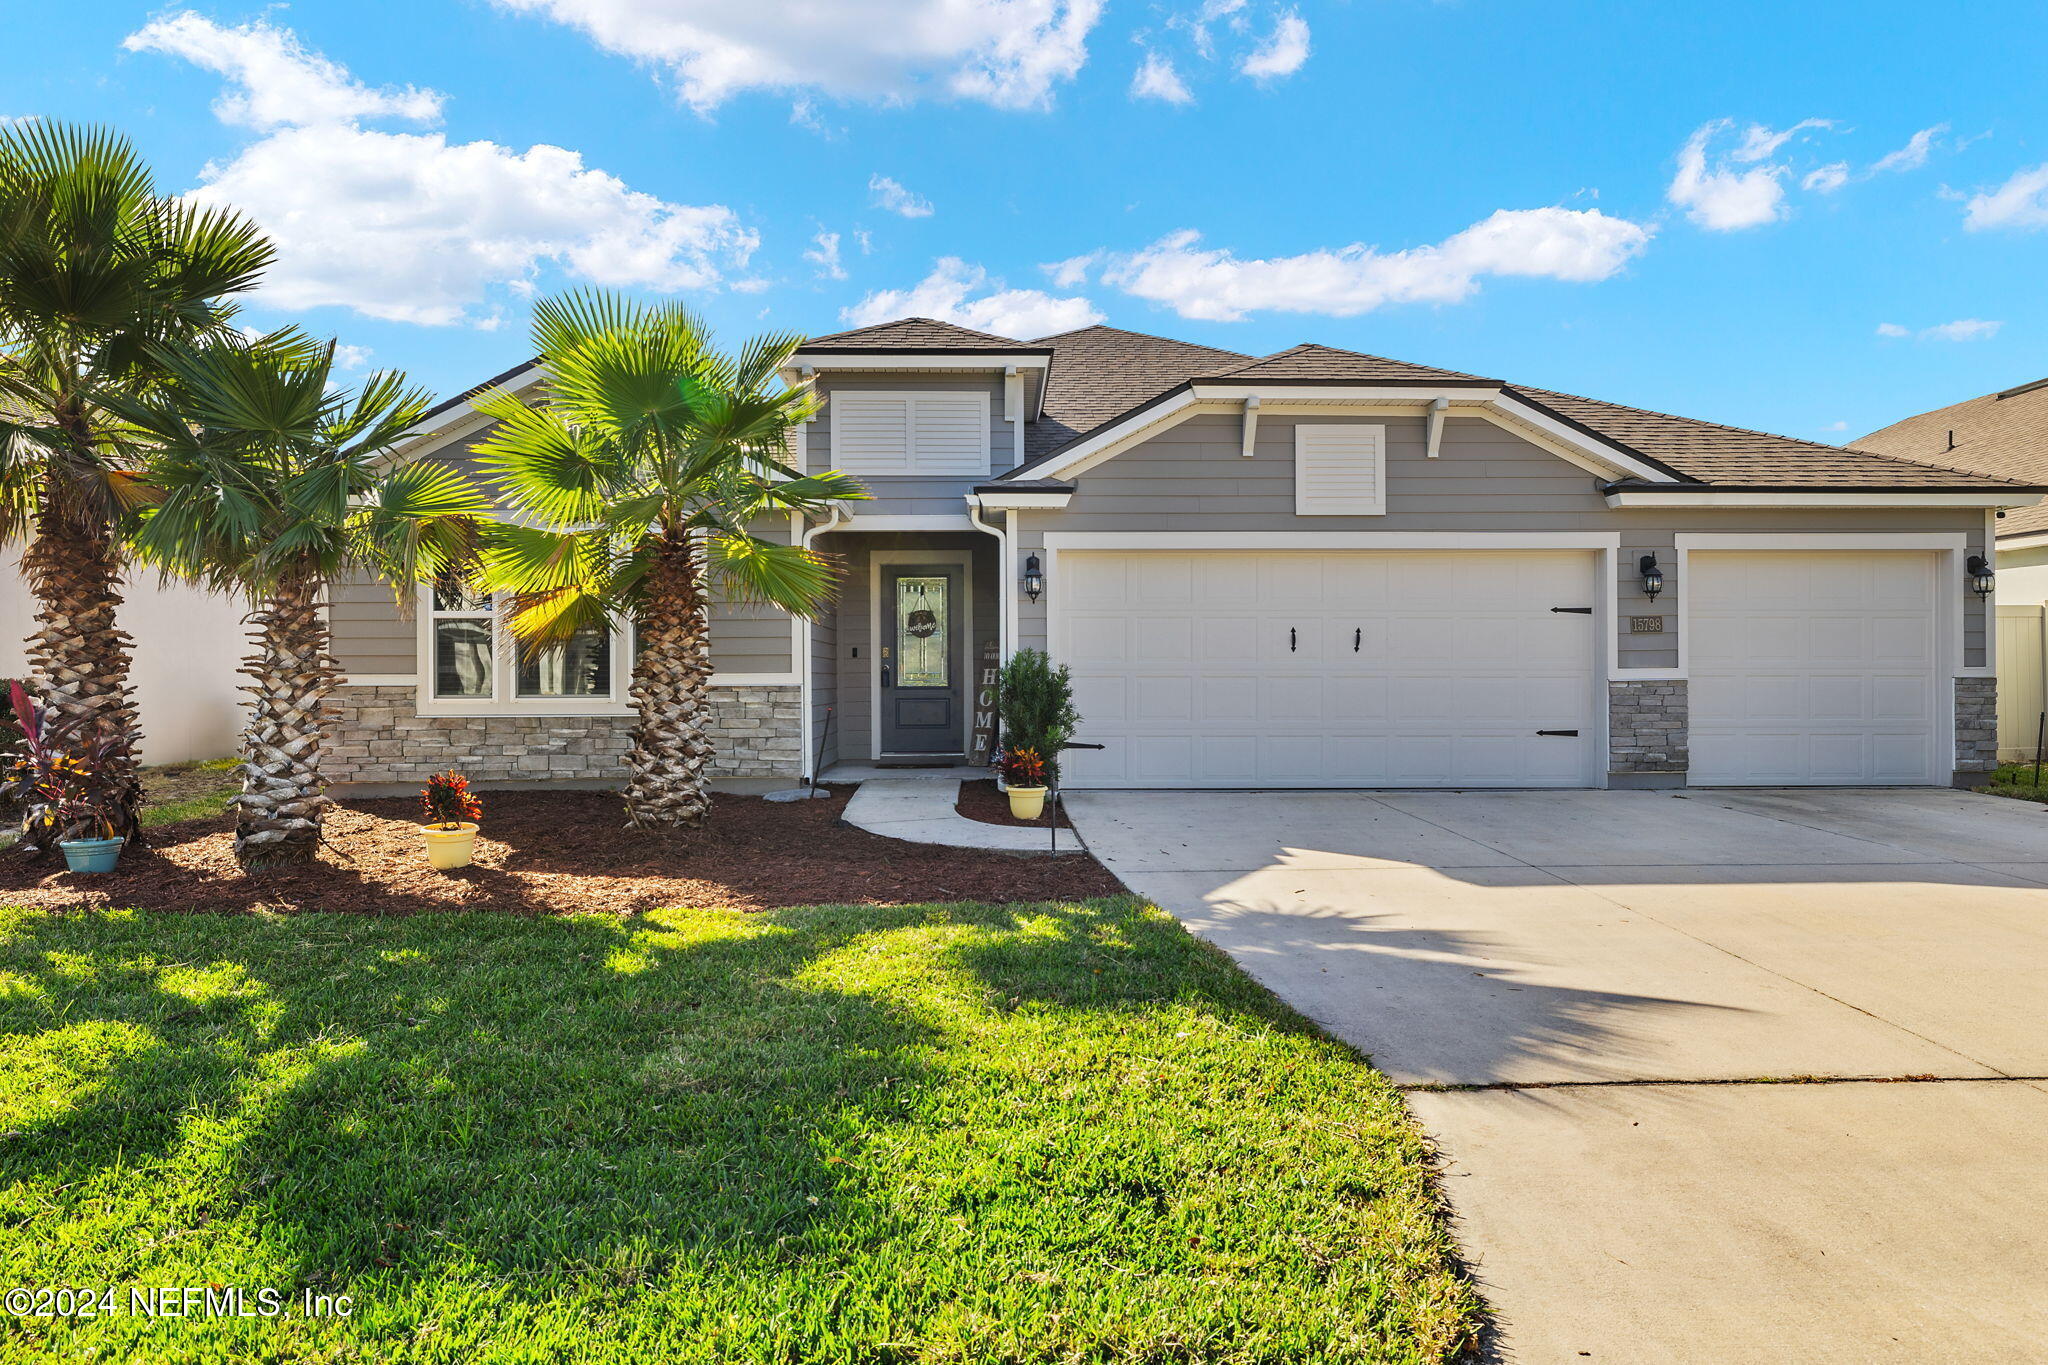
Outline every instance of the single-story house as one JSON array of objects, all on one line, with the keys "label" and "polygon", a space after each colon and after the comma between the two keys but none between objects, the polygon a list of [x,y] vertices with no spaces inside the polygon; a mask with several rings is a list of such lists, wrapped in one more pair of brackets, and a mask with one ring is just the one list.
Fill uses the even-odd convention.
[{"label": "single-story house", "polygon": [[[1996,665],[2000,681],[2000,753],[2005,759],[2032,757],[2043,731],[2042,718],[2048,711],[2048,505],[2005,510],[1998,518],[1995,544],[1997,647]],[[2026,483],[2048,482],[2048,379],[2039,379],[1899,420],[1856,441],[1856,447],[1908,459]]]},{"label": "single-story house", "polygon": [[[721,606],[712,627],[720,777],[786,779],[837,763],[942,763],[971,751],[981,672],[994,657],[1035,645],[1072,669],[1088,750],[1068,756],[1074,787],[1663,787],[1690,784],[1944,784],[1973,780],[1993,762],[1995,621],[1972,561],[1990,553],[1998,511],[2033,506],[2048,486],[1739,429],[1311,343],[1260,358],[1101,326],[1025,341],[917,317],[814,338],[792,360],[789,379],[813,381],[825,402],[796,442],[795,462],[858,475],[875,496],[775,530],[839,558],[845,573],[835,603],[814,623],[753,606]],[[523,660],[496,626],[501,604],[426,591],[409,617],[375,584],[336,591],[335,647],[346,671],[331,771],[344,784],[409,786],[451,764],[484,781],[609,782],[627,745],[630,639],[605,636],[543,660]],[[399,454],[461,463],[488,423],[462,396],[437,409]],[[495,381],[523,393],[546,383],[532,362]]]}]

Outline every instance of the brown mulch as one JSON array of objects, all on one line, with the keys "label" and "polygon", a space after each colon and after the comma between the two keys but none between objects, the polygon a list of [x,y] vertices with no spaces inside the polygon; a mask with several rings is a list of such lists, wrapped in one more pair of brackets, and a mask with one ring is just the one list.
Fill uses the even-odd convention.
[{"label": "brown mulch", "polygon": [[595,911],[620,915],[675,905],[760,910],[808,904],[1066,900],[1120,894],[1121,885],[1088,854],[1034,857],[892,841],[839,823],[850,788],[825,799],[779,804],[748,796],[716,796],[710,825],[700,832],[652,833],[625,830],[619,795],[600,791],[484,792],[485,812],[472,867],[445,874],[425,863],[414,798],[348,801],[334,808],[326,821],[327,846],[315,867],[245,875],[233,859],[231,825],[226,818],[189,821],[149,830],[145,849],[124,854],[116,873],[80,876],[0,855],[0,904],[40,908],[127,907],[184,911],[340,912],[391,915],[455,909],[543,914]]},{"label": "brown mulch", "polygon": [[[962,782],[956,812],[967,818],[990,824],[1045,829],[1051,824],[1051,807],[1037,819],[1023,821],[1011,815],[1007,794],[998,789],[995,780]],[[1057,815],[1060,829],[1072,828],[1062,804]]]}]

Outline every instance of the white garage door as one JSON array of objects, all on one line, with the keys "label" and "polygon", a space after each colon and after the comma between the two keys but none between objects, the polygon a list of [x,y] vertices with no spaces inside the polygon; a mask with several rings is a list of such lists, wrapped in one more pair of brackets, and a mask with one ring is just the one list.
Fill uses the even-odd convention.
[{"label": "white garage door", "polygon": [[1076,787],[1177,787],[1580,786],[1594,780],[1594,616],[1552,608],[1588,608],[1595,602],[1595,556],[1581,552],[1087,552],[1061,553],[1053,619],[1054,654],[1073,668],[1083,739],[1108,745],[1104,752],[1068,754],[1065,779]]},{"label": "white garage door", "polygon": [[1690,780],[1695,785],[1821,785],[1946,784],[1941,762],[1935,554],[1919,552],[1757,552],[1693,551],[1688,557]]}]

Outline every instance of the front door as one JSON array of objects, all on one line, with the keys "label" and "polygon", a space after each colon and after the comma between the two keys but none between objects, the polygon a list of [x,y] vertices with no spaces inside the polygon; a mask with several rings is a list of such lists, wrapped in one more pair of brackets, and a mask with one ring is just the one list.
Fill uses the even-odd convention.
[{"label": "front door", "polygon": [[887,566],[881,575],[882,629],[879,656],[880,712],[880,752],[884,755],[963,754],[963,679],[966,643],[958,623],[962,570],[956,565],[908,566]]}]

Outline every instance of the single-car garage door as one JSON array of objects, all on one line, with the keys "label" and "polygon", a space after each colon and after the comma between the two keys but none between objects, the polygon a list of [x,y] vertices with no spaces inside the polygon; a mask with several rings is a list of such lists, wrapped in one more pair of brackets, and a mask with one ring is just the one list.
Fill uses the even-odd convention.
[{"label": "single-car garage door", "polygon": [[1858,785],[1947,784],[1942,761],[1936,558],[1930,551],[1772,552],[1692,551],[1687,559],[1690,671],[1691,784],[1699,785]]},{"label": "single-car garage door", "polygon": [[1066,755],[1066,781],[1076,787],[1246,787],[1581,786],[1593,783],[1602,753],[1594,723],[1596,556],[1583,552],[1286,552],[1066,551],[1059,556],[1051,623],[1054,656],[1072,667],[1083,738],[1108,747]]}]

